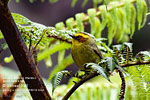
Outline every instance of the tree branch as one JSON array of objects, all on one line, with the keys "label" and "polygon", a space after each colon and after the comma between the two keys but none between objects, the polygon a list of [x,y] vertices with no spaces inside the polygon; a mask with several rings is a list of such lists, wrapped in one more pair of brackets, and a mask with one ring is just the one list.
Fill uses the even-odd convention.
[{"label": "tree branch", "polygon": [[3,6],[3,2],[4,1],[0,0],[0,28],[8,45],[16,63],[22,75],[31,95],[33,99],[34,100],[51,100],[51,98],[48,92],[40,75],[35,63],[34,59],[33,59],[31,54],[27,49],[26,45],[23,40],[15,23],[7,6],[6,8],[4,4]]},{"label": "tree branch", "polygon": [[[79,82],[74,85],[63,98],[62,100],[67,100],[77,88],[85,82],[93,78],[94,77],[98,76],[99,75],[95,72],[93,73],[88,76],[84,78]],[[123,67],[127,67],[136,65],[149,64],[150,64],[150,61],[143,61],[141,62],[131,62],[127,64],[122,64],[119,66]],[[122,78],[122,72],[120,73],[119,71],[119,73],[121,76],[122,82],[123,80],[122,87],[121,88],[125,88],[125,81],[123,78],[124,76]],[[120,98],[120,100],[122,100],[124,99],[121,99],[122,98],[122,94]],[[124,90],[123,94],[124,92],[125,94],[125,89]],[[123,89],[121,89],[121,90],[122,90]],[[124,94],[123,95],[124,97]]]},{"label": "tree branch", "polygon": [[126,64],[120,64],[121,67],[127,67],[131,66],[138,65],[150,64],[150,61],[139,61],[135,62],[130,62]]},{"label": "tree branch", "polygon": [[80,80],[82,81],[80,81],[73,86],[69,91],[68,93],[67,91],[67,93],[63,98],[62,100],[67,100],[77,88],[85,82],[94,77],[98,75],[95,71],[94,73],[92,73],[84,78],[82,79]]},{"label": "tree branch", "polygon": [[71,41],[67,39],[65,39],[60,36],[58,36],[54,34],[48,34],[48,37],[51,38],[51,37],[58,40],[63,41],[67,43],[72,44],[72,41]]}]

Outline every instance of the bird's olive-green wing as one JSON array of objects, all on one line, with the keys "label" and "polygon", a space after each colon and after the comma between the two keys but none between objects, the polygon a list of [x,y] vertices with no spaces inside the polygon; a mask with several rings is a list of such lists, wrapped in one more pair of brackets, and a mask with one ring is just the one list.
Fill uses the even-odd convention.
[{"label": "bird's olive-green wing", "polygon": [[93,49],[96,54],[101,58],[99,59],[103,59],[104,58],[101,52],[98,48],[96,44],[94,46],[93,44]]}]

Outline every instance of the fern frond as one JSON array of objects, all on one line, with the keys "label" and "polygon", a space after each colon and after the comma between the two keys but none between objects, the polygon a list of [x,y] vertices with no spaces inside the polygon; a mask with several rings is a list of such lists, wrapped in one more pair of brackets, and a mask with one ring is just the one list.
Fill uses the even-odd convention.
[{"label": "fern frond", "polygon": [[[134,33],[135,29],[135,25],[136,15],[135,7],[132,5],[135,3],[137,4],[138,14],[138,23],[139,29],[144,26],[146,20],[147,6],[145,2],[145,0],[124,0],[126,1],[116,2],[117,1],[109,3],[110,4],[106,6],[104,5],[97,7],[99,8],[98,10],[94,8],[90,9],[87,10],[88,15],[83,13],[75,14],[76,20],[73,20],[72,18],[73,25],[68,27],[68,24],[67,22],[66,24],[68,28],[67,29],[73,28],[77,28],[80,31],[84,31],[84,24],[90,23],[91,29],[91,34],[93,34],[97,37],[101,36],[102,29],[103,30],[106,26],[107,24],[108,32],[108,41],[109,45],[111,44],[114,37],[114,36],[117,37],[118,41],[119,42],[126,41],[127,43],[128,39],[128,35],[129,33],[131,38],[132,37]],[[142,15],[144,15],[143,24],[142,21]],[[98,22],[97,28],[96,27],[96,22]],[[100,30],[98,30],[98,27],[100,27]],[[99,33],[97,35],[96,31],[97,32]],[[97,2],[96,0],[94,1]],[[97,19],[100,18],[102,19]],[[95,30],[97,29],[97,31]]]},{"label": "fern frond", "polygon": [[84,15],[85,17],[84,13],[79,13],[75,15],[76,20],[77,24],[77,28],[80,32],[84,32],[84,28],[83,21]]},{"label": "fern frond", "polygon": [[146,86],[145,85],[146,89],[146,96],[147,100],[149,100],[150,98],[149,93],[150,95],[150,83],[149,85],[150,81],[150,76],[149,78],[150,74],[150,66],[146,65],[141,65],[139,68],[141,72],[141,74],[143,77],[144,82]]},{"label": "fern frond", "polygon": [[59,43],[61,44],[54,45],[51,47],[46,49],[45,47],[45,50],[39,53],[38,52],[38,56],[37,60],[40,61],[44,59],[45,58],[46,58],[51,55],[59,51],[60,51],[71,48],[71,45],[66,43]]},{"label": "fern frond", "polygon": [[47,80],[51,80],[54,74],[60,71],[65,69],[66,67],[70,65],[74,62],[71,55],[67,55],[69,56],[65,57],[63,61],[55,66],[54,67],[54,68],[50,74],[49,79]]},{"label": "fern frond", "polygon": [[67,75],[65,74],[70,75],[70,72],[66,70],[58,72],[57,73],[53,75],[53,77],[51,81],[52,85],[52,95],[53,93],[56,88],[60,83],[62,79],[63,75]]},{"label": "fern frond", "polygon": [[144,86],[144,82],[142,78],[142,76],[138,68],[133,66],[134,67],[130,67],[129,66],[128,71],[130,74],[131,78],[133,81],[134,85],[136,88],[137,97],[141,100],[146,100],[146,91]]}]

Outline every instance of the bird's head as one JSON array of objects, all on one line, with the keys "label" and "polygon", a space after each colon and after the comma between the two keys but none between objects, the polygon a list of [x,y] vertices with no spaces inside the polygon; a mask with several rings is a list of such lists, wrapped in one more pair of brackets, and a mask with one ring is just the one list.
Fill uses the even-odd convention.
[{"label": "bird's head", "polygon": [[84,32],[81,32],[77,33],[73,35],[68,34],[72,37],[72,45],[78,45],[85,44],[89,44],[93,42],[94,42],[94,37],[90,34]]}]

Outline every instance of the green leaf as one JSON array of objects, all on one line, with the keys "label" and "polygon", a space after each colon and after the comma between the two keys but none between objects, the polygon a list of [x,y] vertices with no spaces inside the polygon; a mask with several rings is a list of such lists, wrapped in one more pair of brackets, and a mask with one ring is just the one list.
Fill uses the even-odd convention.
[{"label": "green leaf", "polygon": [[26,25],[28,25],[29,24],[30,26],[31,22],[31,21],[22,15],[15,13],[11,13],[13,18],[17,24]]},{"label": "green leaf", "polygon": [[99,7],[100,12],[101,10],[102,22],[101,27],[101,31],[104,29],[107,23],[107,14],[106,5],[103,5]]},{"label": "green leaf", "polygon": [[108,54],[112,54],[113,52],[113,50],[108,47],[105,43],[100,44],[102,45],[107,52]]},{"label": "green leaf", "polygon": [[9,57],[5,57],[4,60],[5,63],[9,63],[13,60],[13,56],[12,55]]},{"label": "green leaf", "polygon": [[58,51],[61,51],[62,50],[71,48],[71,45],[64,42],[62,43],[53,45],[52,47],[48,48],[47,48],[43,51],[39,53],[38,52],[38,56],[37,61],[40,61],[55,53]]},{"label": "green leaf", "polygon": [[117,31],[117,26],[118,28],[117,22],[118,24],[118,18],[117,13],[118,15],[116,5],[119,3],[115,2],[111,2],[110,7],[111,5],[112,9],[110,13],[111,15],[113,27],[112,36],[114,37]]},{"label": "green leaf", "polygon": [[98,74],[102,76],[109,81],[111,80],[109,79],[105,69],[97,64],[93,63],[87,63],[86,66],[88,68],[90,68],[97,72]]},{"label": "green leaf", "polygon": [[85,7],[85,6],[88,2],[88,0],[84,0],[82,4],[82,8]]},{"label": "green leaf", "polygon": [[108,35],[108,46],[110,46],[113,40],[114,35],[113,32],[114,27],[113,24],[113,19],[112,19],[110,14],[107,14],[107,21]]},{"label": "green leaf", "polygon": [[112,73],[116,67],[117,65],[118,67],[118,63],[117,59],[114,59],[114,57],[106,57],[105,60],[107,65],[111,72]]},{"label": "green leaf", "polygon": [[143,5],[142,1],[144,0],[136,0],[137,8],[137,12],[138,18],[137,16],[138,24],[138,30],[142,29],[141,28],[142,18],[143,9]]},{"label": "green leaf", "polygon": [[125,27],[124,29],[125,23],[125,13],[124,9],[120,8],[119,10],[118,8],[118,21],[119,19],[118,24],[119,24],[118,27],[118,34],[117,32],[116,37],[118,41],[116,42],[120,42],[122,39],[125,33]]},{"label": "green leaf", "polygon": [[88,9],[87,12],[88,12],[89,18],[91,29],[91,34],[94,35],[95,33],[95,19],[96,13],[96,9],[92,8],[93,9]]},{"label": "green leaf", "polygon": [[97,4],[97,0],[93,0],[94,9],[95,7],[96,9],[98,2]]},{"label": "green leaf", "polygon": [[133,43],[129,43],[125,42],[124,41],[123,46],[128,47],[131,52],[132,52],[132,49]]},{"label": "green leaf", "polygon": [[150,57],[150,52],[146,51],[141,51],[137,54],[142,54],[142,55]]},{"label": "green leaf", "polygon": [[132,24],[131,28],[131,32],[132,34],[130,36],[131,39],[135,31],[135,25],[136,15],[136,11],[134,6],[133,3],[130,7],[132,16],[131,19],[131,26]]},{"label": "green leaf", "polygon": [[44,59],[46,66],[47,67],[52,67],[52,63],[53,65],[52,61],[51,56],[47,56],[49,57],[46,59]]},{"label": "green leaf", "polygon": [[77,1],[78,0],[72,0],[72,2],[71,6],[74,7],[76,5]]},{"label": "green leaf", "polygon": [[142,0],[143,10],[143,16],[144,14],[143,22],[141,26],[142,27],[144,27],[145,23],[146,23],[147,15],[146,15],[148,11],[147,5],[145,0]]},{"label": "green leaf", "polygon": [[147,100],[149,100],[150,98],[149,94],[150,92],[150,83],[149,85],[150,81],[150,76],[149,78],[150,74],[150,67],[147,65],[141,65],[140,68],[141,74],[143,77],[143,79],[145,83],[146,92],[146,96]]},{"label": "green leaf", "polygon": [[65,54],[65,50],[61,50],[63,51],[59,51],[58,54],[58,64],[59,64],[63,61]]},{"label": "green leaf", "polygon": [[120,51],[122,46],[123,45],[113,45],[112,48],[113,46],[113,50],[115,50]]},{"label": "green leaf", "polygon": [[66,25],[62,22],[57,23],[55,26],[57,31],[58,30],[63,30],[63,29],[65,26]]},{"label": "green leaf", "polygon": [[75,15],[76,20],[77,24],[77,27],[80,32],[84,32],[83,17],[85,16],[84,13],[79,13]]},{"label": "green leaf", "polygon": [[4,38],[2,32],[0,30],[0,39],[3,39]]},{"label": "green leaf", "polygon": [[68,29],[69,30],[73,28],[74,18],[70,17],[72,18],[70,18],[66,20],[66,24]]},{"label": "green leaf", "polygon": [[125,5],[126,19],[126,25],[127,29],[126,27],[127,31],[126,31],[129,35],[130,33],[130,25],[131,21],[130,23],[131,19],[131,15],[130,11],[131,13],[130,5],[130,1],[128,0],[125,1]]},{"label": "green leaf", "polygon": [[60,71],[65,69],[66,67],[70,65],[74,62],[72,58],[71,54],[66,57],[64,59],[61,63],[55,66],[54,67],[54,68],[51,72],[48,80],[51,80],[54,74]]},{"label": "green leaf", "polygon": [[95,18],[95,37],[97,38],[101,38],[101,28],[100,30],[101,24],[100,20],[96,17]]},{"label": "green leaf", "polygon": [[51,81],[52,85],[52,95],[53,93],[56,88],[60,83],[64,74],[70,74],[70,72],[65,70],[63,71],[57,72],[57,73],[53,75],[53,77]]},{"label": "green leaf", "polygon": [[55,3],[59,1],[60,0],[49,0],[50,3]]},{"label": "green leaf", "polygon": [[142,75],[137,67],[133,66],[130,66],[128,69],[129,75],[130,73],[131,78],[133,81],[133,83],[136,88],[136,95],[139,99],[140,100],[146,100],[146,92],[144,84],[142,77]]},{"label": "green leaf", "polygon": [[139,58],[143,57],[145,61],[146,60],[150,60],[150,52],[148,51],[141,51],[135,56]]}]

